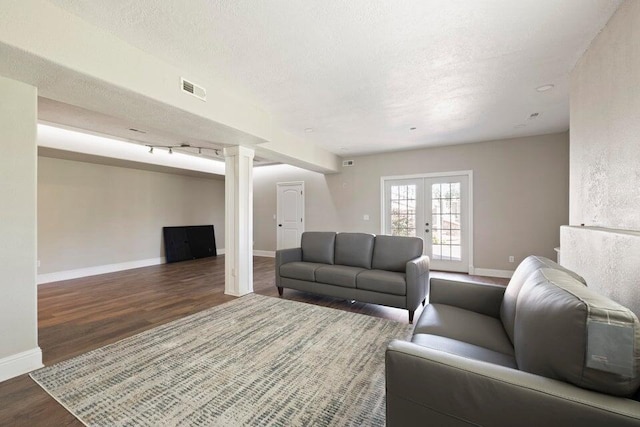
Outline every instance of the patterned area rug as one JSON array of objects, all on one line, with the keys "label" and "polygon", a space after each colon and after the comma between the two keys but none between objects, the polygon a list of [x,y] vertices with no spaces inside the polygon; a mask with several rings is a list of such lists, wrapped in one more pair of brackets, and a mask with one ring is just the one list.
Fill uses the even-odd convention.
[{"label": "patterned area rug", "polygon": [[308,304],[251,294],[228,303],[173,322],[32,373],[31,377],[87,426],[212,426],[267,425],[272,426],[385,425],[385,410],[384,356],[387,343],[394,338],[409,339],[411,326],[373,317]]}]

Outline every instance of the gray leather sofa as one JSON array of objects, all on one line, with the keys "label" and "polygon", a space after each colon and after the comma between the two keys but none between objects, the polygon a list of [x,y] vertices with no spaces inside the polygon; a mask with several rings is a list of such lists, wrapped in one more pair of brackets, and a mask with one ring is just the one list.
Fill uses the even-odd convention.
[{"label": "gray leather sofa", "polygon": [[429,258],[423,255],[423,242],[421,238],[388,236],[359,233],[305,232],[302,236],[300,248],[280,250],[276,251],[276,285],[282,297],[284,287],[334,297],[407,309],[409,313],[409,323],[413,322],[413,315],[420,303],[424,303],[427,296],[429,277]]},{"label": "gray leather sofa", "polygon": [[631,311],[588,288],[580,276],[545,258],[529,257],[519,265],[507,287],[431,279],[430,301],[416,323],[412,342],[392,341],[386,351],[387,426],[425,425],[446,426],[640,426],[640,403],[637,399],[640,385],[640,323]]}]

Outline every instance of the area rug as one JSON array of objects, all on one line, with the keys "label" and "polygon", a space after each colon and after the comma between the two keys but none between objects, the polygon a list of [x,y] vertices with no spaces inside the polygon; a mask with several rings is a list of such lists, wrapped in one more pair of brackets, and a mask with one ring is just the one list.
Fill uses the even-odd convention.
[{"label": "area rug", "polygon": [[408,339],[411,332],[410,325],[314,305],[251,294],[230,302],[153,329],[35,372],[30,375],[46,391],[87,426],[221,426],[260,425],[278,426],[385,425],[385,395],[384,362],[386,344],[394,338]]}]

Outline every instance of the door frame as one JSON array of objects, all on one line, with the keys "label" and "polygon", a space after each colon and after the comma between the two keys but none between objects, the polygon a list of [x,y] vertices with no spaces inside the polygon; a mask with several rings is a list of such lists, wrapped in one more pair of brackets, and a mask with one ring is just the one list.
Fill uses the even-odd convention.
[{"label": "door frame", "polygon": [[280,186],[301,185],[302,190],[301,199],[301,213],[302,217],[301,234],[305,232],[306,227],[305,198],[306,194],[304,181],[289,181],[285,182],[276,182],[276,220],[275,224],[276,234],[276,250],[279,249],[279,245],[278,232],[279,228],[277,224],[278,224],[278,220],[280,211],[280,205],[279,188]]},{"label": "door frame", "polygon": [[385,176],[381,176],[380,181],[380,205],[381,209],[380,213],[381,221],[380,233],[385,235],[386,229],[386,221],[385,192],[386,182],[392,180],[413,179],[436,178],[442,178],[452,176],[467,176],[468,182],[468,260],[469,264],[468,269],[468,274],[473,275],[474,271],[473,262],[474,264],[473,241],[473,214],[474,210],[473,197],[473,170],[463,170],[461,171],[454,171],[427,173],[407,175]]}]

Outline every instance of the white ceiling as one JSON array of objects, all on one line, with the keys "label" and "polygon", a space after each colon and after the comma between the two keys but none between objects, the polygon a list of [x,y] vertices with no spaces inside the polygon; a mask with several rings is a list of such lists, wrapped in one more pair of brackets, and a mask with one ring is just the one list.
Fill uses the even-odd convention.
[{"label": "white ceiling", "polygon": [[[250,100],[267,111],[286,130],[342,156],[439,145],[462,143],[564,131],[569,127],[569,74],[582,53],[620,4],[620,0],[349,0],[288,0],[266,1],[234,0],[109,0],[50,0],[51,2],[143,50],[196,75],[206,75],[223,83],[230,91]],[[539,93],[534,88],[548,83],[556,85],[552,91]],[[529,120],[531,113],[540,113],[537,119]]]},{"label": "white ceiling", "polygon": [[[192,147],[186,148],[175,148],[174,151],[220,161],[224,161],[223,149],[225,144],[215,144],[203,139],[187,137],[153,128],[138,126],[134,121],[118,118],[46,98],[38,97],[38,119],[42,122],[50,124],[61,124],[81,131],[85,130],[94,133],[113,136],[121,140],[137,144],[148,146],[152,145],[157,147],[187,144]],[[254,160],[254,166],[263,166],[277,163],[255,155]],[[203,147],[200,151],[195,147]]]}]

